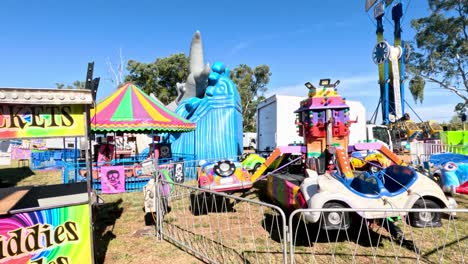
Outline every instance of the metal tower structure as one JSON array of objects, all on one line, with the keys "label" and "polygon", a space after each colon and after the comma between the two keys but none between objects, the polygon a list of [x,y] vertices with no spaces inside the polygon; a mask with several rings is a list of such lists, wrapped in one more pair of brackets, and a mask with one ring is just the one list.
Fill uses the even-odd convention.
[{"label": "metal tower structure", "polygon": [[[373,61],[378,65],[380,94],[379,101],[379,105],[381,106],[383,123],[386,124],[395,120],[403,117],[405,113],[404,104],[404,76],[405,52],[404,43],[401,39],[401,20],[403,16],[403,3],[399,1],[393,5],[391,9],[389,8],[392,4],[393,0],[366,0],[366,4],[365,8],[367,13],[373,7],[377,27],[376,31],[377,43],[374,48],[372,54]],[[384,38],[384,25],[383,21],[385,17],[385,13],[391,10],[394,26],[394,41],[393,45],[389,44]]]}]

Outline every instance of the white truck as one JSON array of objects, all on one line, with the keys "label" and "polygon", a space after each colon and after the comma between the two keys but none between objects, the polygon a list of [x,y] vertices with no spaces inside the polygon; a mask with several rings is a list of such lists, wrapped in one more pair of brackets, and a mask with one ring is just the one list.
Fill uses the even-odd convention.
[{"label": "white truck", "polygon": [[243,146],[244,150],[256,150],[257,148],[257,142],[256,144],[257,138],[257,134],[254,132],[244,132],[243,135]]},{"label": "white truck", "polygon": [[[303,144],[303,138],[298,136],[297,129],[295,124],[296,114],[294,113],[299,107],[301,101],[306,99],[306,97],[279,95],[273,95],[258,104],[257,109],[257,152],[263,152],[272,151],[278,146],[286,146],[292,144]],[[350,145],[361,142],[378,140],[393,150],[392,141],[387,126],[381,125],[367,124],[366,111],[362,103],[355,101],[350,101],[346,101],[350,108],[350,120],[358,122],[351,124],[350,130],[349,141]]]},{"label": "white truck", "polygon": [[298,135],[295,123],[296,115],[294,112],[299,108],[301,101],[305,99],[303,97],[279,95],[274,95],[257,104],[257,152],[264,152],[273,151],[278,146],[286,146],[289,144],[303,144],[303,138]]}]

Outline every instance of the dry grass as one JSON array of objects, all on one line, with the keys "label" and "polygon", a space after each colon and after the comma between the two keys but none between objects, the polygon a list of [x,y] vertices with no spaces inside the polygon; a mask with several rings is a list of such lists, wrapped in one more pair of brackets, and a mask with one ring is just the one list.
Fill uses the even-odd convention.
[{"label": "dry grass", "polygon": [[[114,264],[123,263],[170,263],[175,264],[198,263],[202,262],[171,244],[165,241],[158,241],[154,235],[154,226],[145,226],[145,214],[143,210],[143,194],[140,192],[111,195],[102,195],[105,204],[101,205],[96,208],[95,215],[96,222],[95,227],[95,240],[94,245],[97,263],[110,263]],[[18,168],[17,163],[13,162],[10,166],[0,166],[0,187],[42,185],[46,185],[62,183],[61,173],[60,170],[39,171],[31,171],[28,167]]]}]

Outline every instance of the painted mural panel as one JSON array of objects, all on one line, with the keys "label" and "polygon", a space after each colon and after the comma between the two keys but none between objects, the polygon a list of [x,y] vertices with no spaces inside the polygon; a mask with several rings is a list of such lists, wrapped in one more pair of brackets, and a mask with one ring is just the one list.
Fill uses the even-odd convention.
[{"label": "painted mural panel", "polygon": [[46,264],[53,263],[58,264],[81,263],[92,263],[92,257],[90,231],[90,217],[88,204],[48,209],[10,215],[0,216],[0,263],[17,263]]}]

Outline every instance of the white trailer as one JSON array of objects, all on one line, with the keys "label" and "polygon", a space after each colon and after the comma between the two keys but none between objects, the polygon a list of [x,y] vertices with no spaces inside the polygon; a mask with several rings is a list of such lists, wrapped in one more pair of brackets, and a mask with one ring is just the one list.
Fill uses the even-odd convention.
[{"label": "white trailer", "polygon": [[[281,95],[274,95],[257,104],[257,152],[274,150],[278,146],[286,146],[290,144],[303,144],[303,138],[298,136],[297,129],[295,123],[296,116],[294,112],[300,107],[300,102],[308,97],[289,96]],[[357,121],[350,126],[349,144],[351,145],[359,142],[372,141],[377,140],[385,144],[392,150],[390,134],[386,126],[380,125],[366,124],[366,110],[362,103],[355,101],[351,101],[347,100],[346,102],[350,108],[350,121]]]},{"label": "white trailer", "polygon": [[350,130],[349,139],[349,144],[352,145],[356,143],[368,141],[378,141],[382,143],[391,150],[393,150],[392,139],[391,141],[390,133],[387,126],[371,124],[367,124],[366,114],[366,110],[364,106],[361,102],[357,101],[351,101],[347,100],[346,102],[350,109],[350,121],[357,121],[351,125],[349,129]]},{"label": "white trailer", "polygon": [[274,95],[257,104],[257,152],[268,151],[273,151],[278,146],[286,146],[290,144],[303,144],[303,138],[298,136],[298,135],[295,123],[295,111],[299,108],[300,102],[305,98],[296,96]]}]

